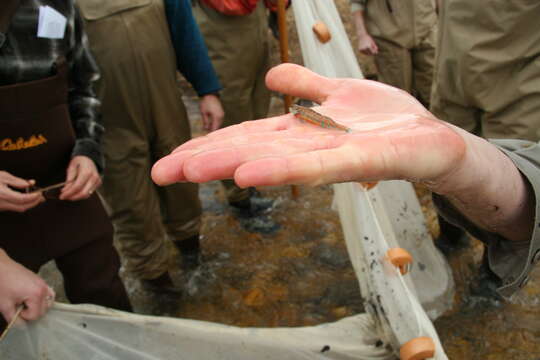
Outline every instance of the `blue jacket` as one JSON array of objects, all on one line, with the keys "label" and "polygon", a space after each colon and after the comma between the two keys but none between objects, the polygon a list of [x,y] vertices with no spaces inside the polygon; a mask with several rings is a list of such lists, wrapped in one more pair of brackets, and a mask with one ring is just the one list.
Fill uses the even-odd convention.
[{"label": "blue jacket", "polygon": [[175,50],[177,61],[177,68],[191,84],[199,96],[215,93],[222,89],[222,87],[208,55],[208,51],[193,15],[190,0],[164,0],[166,14],[170,30],[172,42]]}]

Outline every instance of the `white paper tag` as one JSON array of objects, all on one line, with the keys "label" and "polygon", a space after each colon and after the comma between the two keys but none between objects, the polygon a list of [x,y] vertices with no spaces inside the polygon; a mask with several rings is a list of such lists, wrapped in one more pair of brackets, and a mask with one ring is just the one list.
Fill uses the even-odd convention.
[{"label": "white paper tag", "polygon": [[65,17],[53,8],[49,6],[40,6],[39,11],[39,17],[37,37],[42,38],[56,39],[60,39],[64,38],[67,21],[66,17]]}]

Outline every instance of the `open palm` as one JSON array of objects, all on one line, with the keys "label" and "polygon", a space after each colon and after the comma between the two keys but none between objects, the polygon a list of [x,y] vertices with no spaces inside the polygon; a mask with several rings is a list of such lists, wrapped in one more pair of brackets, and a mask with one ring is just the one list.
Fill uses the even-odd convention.
[{"label": "open palm", "polygon": [[189,141],[155,164],[152,173],[154,181],[161,185],[184,181],[202,182],[233,177],[241,187],[292,184],[309,184],[313,185],[349,181],[367,181],[390,179],[404,179],[435,182],[440,181],[461,162],[465,152],[465,142],[453,127],[436,119],[413,97],[402,91],[373,81],[349,79],[331,79],[320,76],[298,65],[285,64],[272,69],[267,76],[267,84],[270,89],[313,101],[321,105],[313,109],[352,129],[350,133],[339,130],[323,128],[300,121],[290,114],[272,118],[248,122],[216,131],[204,137]]}]

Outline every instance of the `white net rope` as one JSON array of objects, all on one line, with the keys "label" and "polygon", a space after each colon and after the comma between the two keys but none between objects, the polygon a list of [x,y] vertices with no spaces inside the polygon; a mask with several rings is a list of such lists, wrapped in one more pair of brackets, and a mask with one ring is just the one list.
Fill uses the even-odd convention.
[{"label": "white net rope", "polygon": [[[450,270],[443,257],[435,248],[426,228],[421,209],[411,184],[401,181],[380,182],[376,187],[368,190],[358,184],[351,183],[334,185],[335,205],[338,209],[352,262],[358,275],[362,295],[366,303],[366,310],[375,317],[385,340],[396,350],[411,339],[424,336],[432,337],[436,345],[435,359],[447,359],[435,330],[421,304],[422,303],[432,318],[436,318],[450,308],[453,295],[453,282]],[[327,77],[363,78],[362,74],[334,2],[329,0],[293,0],[293,8],[305,65],[312,70]],[[414,265],[410,275],[403,276],[386,258],[387,250],[395,247],[405,248],[413,255]],[[331,35],[331,41],[323,43],[314,34],[312,27],[317,22],[325,23]]]}]

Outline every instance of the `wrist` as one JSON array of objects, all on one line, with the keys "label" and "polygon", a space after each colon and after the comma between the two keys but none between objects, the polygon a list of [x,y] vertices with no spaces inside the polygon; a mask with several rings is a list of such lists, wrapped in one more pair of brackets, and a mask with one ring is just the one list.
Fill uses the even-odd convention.
[{"label": "wrist", "polygon": [[215,97],[219,99],[220,97],[220,96],[219,92],[213,92],[215,93],[210,93],[202,94],[199,96],[201,100],[202,99],[208,97]]},{"label": "wrist", "polygon": [[[530,191],[528,183],[509,157],[492,144],[459,128],[453,129],[461,135],[466,144],[466,151],[462,160],[451,171],[435,181],[428,183],[428,187],[434,192],[443,196],[474,223],[484,229],[501,235],[512,240],[522,240],[530,236],[526,225],[534,216],[529,216],[530,210]],[[516,232],[516,227],[521,229]]]},{"label": "wrist", "polygon": [[363,12],[362,10],[358,10],[358,11],[353,12],[353,19],[355,24],[356,32],[356,33],[358,37],[362,37],[369,36],[369,34],[366,28],[364,20]]}]

